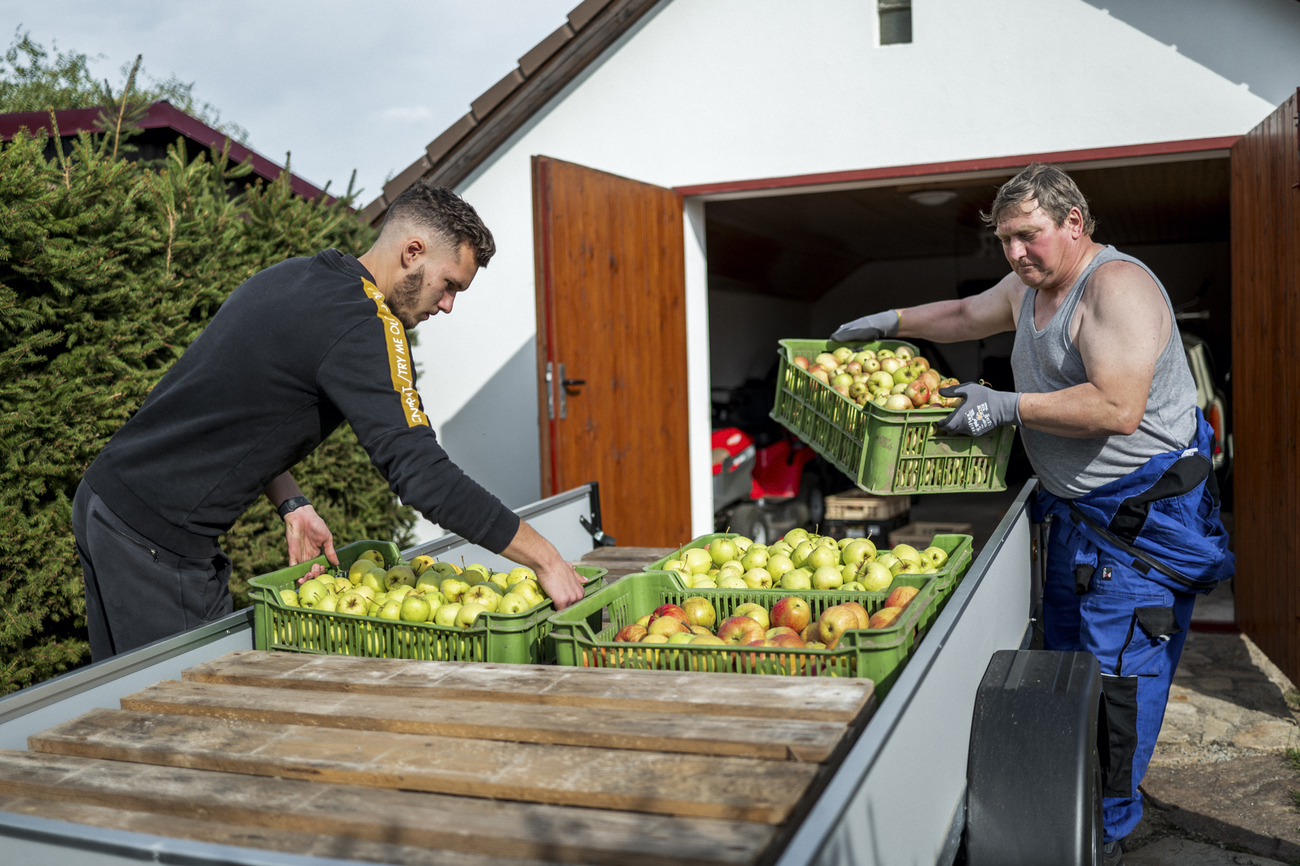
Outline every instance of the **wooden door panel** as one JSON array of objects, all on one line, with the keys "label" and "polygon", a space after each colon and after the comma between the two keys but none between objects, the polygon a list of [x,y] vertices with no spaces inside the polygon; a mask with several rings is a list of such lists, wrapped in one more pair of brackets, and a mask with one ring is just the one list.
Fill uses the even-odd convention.
[{"label": "wooden door panel", "polygon": [[[670,190],[538,155],[533,161],[542,483],[543,495],[552,495],[593,480],[599,481],[604,529],[624,546],[670,546],[689,539],[690,516],[683,224],[681,200]],[[561,365],[564,378],[584,383],[566,388],[559,382]]]},{"label": "wooden door panel", "polygon": [[1300,591],[1295,576],[1300,558],[1300,456],[1296,432],[1300,427],[1300,161],[1296,131],[1297,96],[1292,97],[1231,148],[1231,228],[1233,345],[1232,398],[1233,402],[1236,577],[1234,583],[1237,623],[1290,678],[1300,677]]}]

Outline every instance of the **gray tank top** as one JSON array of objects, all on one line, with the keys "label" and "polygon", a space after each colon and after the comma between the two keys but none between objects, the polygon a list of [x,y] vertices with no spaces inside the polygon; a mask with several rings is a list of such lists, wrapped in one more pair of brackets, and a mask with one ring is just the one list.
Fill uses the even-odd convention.
[{"label": "gray tank top", "polygon": [[1157,283],[1171,315],[1171,335],[1157,362],[1145,413],[1135,434],[1082,439],[1065,437],[1021,427],[1022,438],[1031,463],[1045,488],[1060,497],[1074,499],[1135,470],[1157,454],[1188,446],[1195,434],[1196,388],[1190,372],[1168,294],[1158,278],[1143,263],[1108,246],[1097,254],[1071,289],[1047,326],[1039,332],[1034,325],[1035,289],[1027,289],[1022,302],[1011,359],[1016,389],[1021,392],[1051,392],[1088,382],[1082,358],[1069,336],[1070,324],[1090,276],[1102,264],[1119,259],[1141,266]]}]

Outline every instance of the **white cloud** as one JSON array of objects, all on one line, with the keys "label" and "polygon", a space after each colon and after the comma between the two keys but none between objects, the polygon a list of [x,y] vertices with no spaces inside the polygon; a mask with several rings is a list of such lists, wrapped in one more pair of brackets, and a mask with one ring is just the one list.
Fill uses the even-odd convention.
[{"label": "white cloud", "polygon": [[427,106],[414,106],[410,107],[396,107],[380,110],[377,115],[380,120],[409,124],[426,122],[433,119],[435,113]]}]

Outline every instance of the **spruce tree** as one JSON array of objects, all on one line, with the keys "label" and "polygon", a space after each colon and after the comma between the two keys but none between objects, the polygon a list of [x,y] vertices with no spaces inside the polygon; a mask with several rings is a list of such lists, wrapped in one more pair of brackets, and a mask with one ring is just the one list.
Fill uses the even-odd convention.
[{"label": "spruce tree", "polygon": [[[71,500],[88,465],[207,323],[228,294],[247,277],[287,257],[313,254],[326,246],[360,254],[375,236],[349,209],[350,198],[305,200],[292,194],[287,173],[271,184],[258,181],[234,197],[229,192],[250,167],[230,164],[217,150],[188,162],[183,147],[174,145],[160,166],[126,161],[116,134],[80,135],[67,156],[43,157],[46,140],[21,134],[0,150],[0,695],[88,662],[82,577],[71,530]],[[399,504],[349,429],[345,426],[293,471],[340,543],[372,537],[409,543],[415,514]],[[246,579],[287,564],[283,524],[263,498],[248,510],[221,542],[235,565],[231,586],[237,608],[247,605]],[[129,87],[114,105],[121,110],[132,95]]]}]

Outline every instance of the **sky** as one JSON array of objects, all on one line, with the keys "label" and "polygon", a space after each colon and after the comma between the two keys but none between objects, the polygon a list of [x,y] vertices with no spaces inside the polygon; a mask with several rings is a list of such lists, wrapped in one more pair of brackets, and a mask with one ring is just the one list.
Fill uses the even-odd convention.
[{"label": "sky", "polygon": [[0,37],[7,48],[19,27],[47,49],[87,53],[94,59],[91,70],[120,89],[125,77],[120,69],[141,54],[149,78],[193,82],[196,101],[220,109],[222,120],[242,125],[254,150],[281,166],[291,150],[293,172],[319,187],[332,180],[331,192],[342,192],[355,168],[362,206],[378,196],[384,182],[419,158],[425,145],[468,110],[470,102],[515,67],[517,59],[559,26],[579,0],[372,0],[364,4],[339,0],[237,0],[198,4],[140,0],[64,0],[42,3],[25,0],[0,0]]}]

